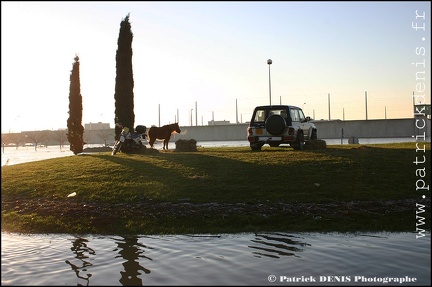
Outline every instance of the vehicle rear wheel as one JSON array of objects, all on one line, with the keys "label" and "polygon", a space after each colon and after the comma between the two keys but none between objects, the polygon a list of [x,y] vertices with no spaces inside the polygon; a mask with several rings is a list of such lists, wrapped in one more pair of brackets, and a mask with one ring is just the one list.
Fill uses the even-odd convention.
[{"label": "vehicle rear wheel", "polygon": [[132,151],[134,153],[140,153],[142,150],[143,146],[141,142],[137,142],[139,143],[133,144]]},{"label": "vehicle rear wheel", "polygon": [[299,131],[298,133],[296,142],[294,146],[293,146],[295,150],[302,150],[304,149],[304,145],[305,145],[303,132]]},{"label": "vehicle rear wheel", "polygon": [[251,150],[256,151],[260,151],[262,147],[262,145],[260,144],[250,144],[250,146]]}]

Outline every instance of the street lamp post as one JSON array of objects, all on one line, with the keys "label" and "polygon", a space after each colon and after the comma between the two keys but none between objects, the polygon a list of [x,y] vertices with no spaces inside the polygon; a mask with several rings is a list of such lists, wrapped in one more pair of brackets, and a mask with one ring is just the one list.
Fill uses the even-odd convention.
[{"label": "street lamp post", "polygon": [[272,60],[270,58],[269,60],[268,58],[267,63],[269,66],[269,92],[270,106],[271,104],[271,85],[270,70],[270,65],[272,64]]}]

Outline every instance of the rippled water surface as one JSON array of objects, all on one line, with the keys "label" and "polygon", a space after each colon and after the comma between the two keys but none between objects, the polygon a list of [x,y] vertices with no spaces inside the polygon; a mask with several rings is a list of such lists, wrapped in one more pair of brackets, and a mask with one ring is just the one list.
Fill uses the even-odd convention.
[{"label": "rippled water surface", "polygon": [[[424,237],[416,239],[416,233],[375,233],[371,234],[311,233],[281,233],[204,235],[142,236],[104,236],[90,235],[76,236],[67,234],[45,235],[26,235],[2,233],[2,285],[84,285],[88,286],[105,285],[271,285],[335,285],[334,279],[340,285],[413,285],[428,286],[430,282],[430,232]],[[400,280],[411,280],[411,283],[383,283],[388,277]]]}]

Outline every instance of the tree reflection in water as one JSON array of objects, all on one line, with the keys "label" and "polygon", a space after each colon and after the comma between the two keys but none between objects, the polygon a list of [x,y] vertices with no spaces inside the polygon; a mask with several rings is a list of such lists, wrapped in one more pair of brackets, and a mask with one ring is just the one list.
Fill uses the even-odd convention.
[{"label": "tree reflection in water", "polygon": [[124,237],[124,242],[116,241],[119,251],[118,250],[119,255],[114,258],[118,258],[120,257],[126,260],[122,265],[124,266],[124,271],[121,271],[121,279],[118,281],[124,286],[143,286],[142,279],[138,276],[141,275],[140,270],[147,274],[149,274],[151,271],[147,269],[140,265],[140,258],[145,258],[149,260],[153,260],[145,255],[142,255],[145,251],[139,248],[147,248],[146,246],[138,242],[138,236],[131,236],[127,237]]},{"label": "tree reflection in water", "polygon": [[[86,272],[88,267],[93,265],[88,261],[84,259],[90,258],[87,254],[96,255],[95,251],[92,248],[88,247],[86,243],[89,242],[87,239],[80,238],[76,238],[76,239],[72,241],[72,245],[71,249],[76,256],[74,257],[81,261],[81,266],[76,265],[72,263],[68,260],[64,261],[69,265],[70,265],[72,269],[76,274],[77,277],[86,281],[86,286],[89,286],[89,280],[92,274],[88,273],[84,275],[80,275],[80,271]],[[77,286],[84,286],[79,283],[77,283]]]},{"label": "tree reflection in water", "polygon": [[252,242],[258,245],[252,245],[248,247],[258,251],[251,252],[255,255],[254,256],[259,258],[264,257],[279,258],[282,256],[287,256],[302,257],[297,253],[303,252],[303,249],[296,246],[310,246],[310,244],[299,241],[303,238],[296,236],[284,234],[273,233],[271,234],[255,234],[256,238]]}]

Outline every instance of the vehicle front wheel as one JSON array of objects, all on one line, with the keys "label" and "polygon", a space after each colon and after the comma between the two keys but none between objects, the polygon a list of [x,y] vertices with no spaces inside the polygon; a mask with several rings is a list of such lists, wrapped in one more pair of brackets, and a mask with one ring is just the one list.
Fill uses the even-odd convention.
[{"label": "vehicle front wheel", "polygon": [[317,140],[317,131],[318,130],[314,129],[312,130],[312,134],[310,138],[312,140]]},{"label": "vehicle front wheel", "polygon": [[112,155],[114,155],[121,149],[122,145],[122,143],[116,143],[113,148],[112,153]]}]

